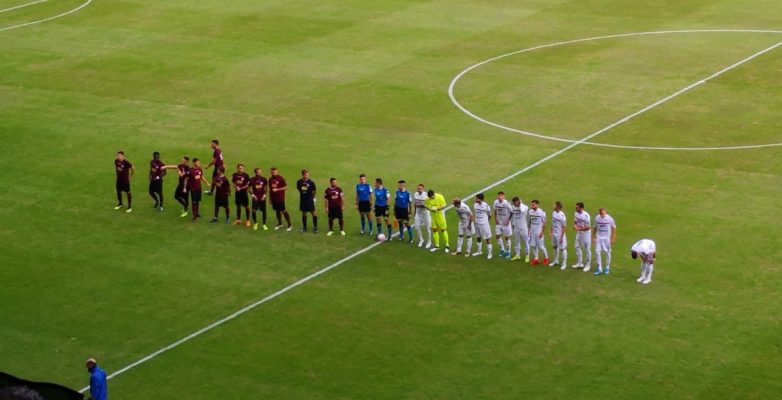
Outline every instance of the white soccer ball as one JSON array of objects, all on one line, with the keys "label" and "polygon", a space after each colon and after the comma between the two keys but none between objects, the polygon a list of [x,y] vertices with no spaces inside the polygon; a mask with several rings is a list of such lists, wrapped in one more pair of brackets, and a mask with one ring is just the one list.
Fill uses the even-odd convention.
[{"label": "white soccer ball", "polygon": [[385,234],[381,233],[377,235],[377,240],[381,242],[385,241],[387,239]]}]

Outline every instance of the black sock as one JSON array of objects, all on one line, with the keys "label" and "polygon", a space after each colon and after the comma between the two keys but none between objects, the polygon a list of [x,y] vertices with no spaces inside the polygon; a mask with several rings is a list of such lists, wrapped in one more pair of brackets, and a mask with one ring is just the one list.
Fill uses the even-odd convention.
[{"label": "black sock", "polygon": [[241,208],[237,206],[237,220],[240,220],[241,218]]},{"label": "black sock", "polygon": [[312,218],[313,220],[313,225],[315,229],[317,229],[318,223],[318,217],[315,215],[314,214]]},{"label": "black sock", "polygon": [[333,219],[331,218],[328,219],[329,231],[333,231]]},{"label": "black sock", "polygon": [[277,224],[278,226],[282,226],[282,213],[280,211],[276,211]]},{"label": "black sock", "polygon": [[118,203],[119,206],[123,205],[122,194],[121,190],[116,192]]},{"label": "black sock", "polygon": [[249,207],[245,207],[245,219],[248,220],[249,220],[250,216],[250,209]]},{"label": "black sock", "polygon": [[157,194],[159,198],[159,202],[158,203],[160,207],[163,207],[163,194],[162,192],[158,192]]},{"label": "black sock", "polygon": [[307,228],[307,221],[306,214],[305,214],[301,217],[303,229],[306,230]]},{"label": "black sock", "polygon": [[257,223],[257,213],[254,209],[252,212],[252,217],[253,223]]},{"label": "black sock", "polygon": [[129,191],[127,194],[128,202],[128,209],[132,208],[132,195]]},{"label": "black sock", "polygon": [[288,226],[292,226],[292,225],[289,213],[285,212],[283,213]]},{"label": "black sock", "polygon": [[267,214],[265,210],[265,208],[262,212],[262,224],[265,225],[266,225],[267,219]]},{"label": "black sock", "polygon": [[225,208],[225,213],[226,219],[229,219],[230,217],[230,208],[228,207]]}]

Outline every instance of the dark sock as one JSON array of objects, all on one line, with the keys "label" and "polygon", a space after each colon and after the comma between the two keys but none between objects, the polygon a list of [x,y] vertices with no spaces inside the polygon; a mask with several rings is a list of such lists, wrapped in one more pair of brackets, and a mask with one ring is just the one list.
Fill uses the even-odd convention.
[{"label": "dark sock", "polygon": [[158,203],[160,207],[163,207],[163,194],[162,192],[158,192],[159,201]]},{"label": "dark sock", "polygon": [[228,207],[225,208],[225,213],[226,219],[229,219],[230,217],[230,208]]},{"label": "dark sock", "polygon": [[329,231],[333,231],[333,219],[331,218],[328,219]]},{"label": "dark sock", "polygon": [[282,225],[282,213],[280,211],[276,211],[277,225],[280,226]]},{"label": "dark sock", "polygon": [[254,209],[252,212],[252,217],[253,223],[257,223],[257,213]]},{"label": "dark sock", "polygon": [[116,193],[118,202],[118,205],[122,205],[123,203],[122,197],[122,193],[121,191],[117,191]]},{"label": "dark sock", "polygon": [[156,192],[149,192],[150,196],[152,197],[155,202],[156,207],[159,203],[159,200]]},{"label": "dark sock", "polygon": [[192,213],[193,219],[194,219],[199,216],[199,203],[197,202],[193,202],[192,205]]},{"label": "dark sock", "polygon": [[250,216],[250,209],[249,207],[245,207],[245,219],[248,220],[249,220]]},{"label": "dark sock", "polygon": [[303,214],[301,218],[302,222],[303,229],[306,230],[307,228],[307,221],[306,214]]},{"label": "dark sock", "polygon": [[313,225],[316,230],[318,226],[318,217],[315,215],[314,214],[312,218],[313,220]]},{"label": "dark sock", "polygon": [[266,225],[267,219],[267,214],[265,210],[263,211],[262,212],[262,221],[263,225]]},{"label": "dark sock", "polygon": [[127,194],[128,200],[128,209],[132,208],[132,195],[129,191]]},{"label": "dark sock", "polygon": [[237,220],[240,220],[241,218],[241,208],[237,207]]},{"label": "dark sock", "polygon": [[292,226],[290,217],[289,213],[285,212],[284,211],[284,216],[286,221],[288,225],[288,226]]},{"label": "dark sock", "polygon": [[344,231],[344,221],[343,219],[339,219],[339,224],[341,232],[342,231]]}]

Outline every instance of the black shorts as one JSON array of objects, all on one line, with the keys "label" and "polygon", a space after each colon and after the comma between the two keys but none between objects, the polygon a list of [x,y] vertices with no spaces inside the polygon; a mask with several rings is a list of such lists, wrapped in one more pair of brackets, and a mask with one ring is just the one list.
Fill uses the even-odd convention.
[{"label": "black shorts", "polygon": [[196,191],[190,191],[191,200],[193,203],[201,201],[202,193],[201,189]]},{"label": "black shorts", "polygon": [[300,203],[300,208],[299,206],[300,211],[305,212],[314,212],[315,210],[315,203],[314,199],[310,198],[301,198]]},{"label": "black shorts", "polygon": [[213,169],[212,178],[214,181],[214,178],[218,175],[219,167],[218,167],[215,165]]},{"label": "black shorts", "polygon": [[409,209],[405,208],[395,208],[394,211],[394,215],[397,220],[409,220]]},{"label": "black shorts", "polygon": [[388,206],[380,206],[376,205],[374,208],[375,217],[379,218],[382,217],[388,218],[389,217],[389,213]]},{"label": "black shorts", "polygon": [[116,183],[116,190],[120,192],[130,192],[131,190],[129,181],[123,181],[117,180]]},{"label": "black shorts", "polygon": [[266,202],[264,201],[253,200],[252,205],[252,209],[255,211],[260,210],[265,213],[266,211]]},{"label": "black shorts", "polygon": [[174,195],[175,200],[176,199],[187,199],[188,194],[185,192],[183,193],[184,186],[180,184],[176,187]]},{"label": "black shorts", "polygon": [[286,211],[286,209],[285,202],[283,201],[281,202],[272,202],[272,207],[274,211],[283,212],[281,211]]},{"label": "black shorts", "polygon": [[371,212],[371,202],[369,201],[363,200],[365,201],[359,201],[358,204],[358,209],[360,213],[367,213]]},{"label": "black shorts", "polygon": [[342,208],[329,208],[328,214],[328,218],[331,219],[343,219],[343,212]]},{"label": "black shorts", "polygon": [[163,189],[163,179],[160,179],[156,180],[150,181],[149,188],[149,192],[152,193],[161,193]]},{"label": "black shorts", "polygon": [[215,208],[224,207],[224,208],[228,208],[229,204],[229,198],[227,197],[215,196]]},{"label": "black shorts", "polygon": [[245,191],[237,191],[235,194],[235,204],[238,206],[242,206],[246,207],[249,206],[249,197],[247,192]]}]

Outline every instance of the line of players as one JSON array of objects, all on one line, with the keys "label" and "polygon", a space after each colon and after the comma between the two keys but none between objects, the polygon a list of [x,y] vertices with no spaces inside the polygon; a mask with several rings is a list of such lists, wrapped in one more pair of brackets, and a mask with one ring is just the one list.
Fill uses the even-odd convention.
[{"label": "line of players", "polygon": [[[482,256],[485,242],[488,260],[493,257],[493,250],[490,218],[495,222],[494,237],[500,248],[499,257],[515,261],[521,259],[521,248],[525,250],[525,261],[533,265],[560,266],[562,270],[567,269],[567,221],[561,201],[554,203],[550,231],[546,233],[547,215],[536,199],[527,206],[517,197],[507,200],[504,192],[499,192],[493,206],[489,206],[483,193],[477,195],[473,209],[456,197],[452,203],[459,220],[457,246],[453,255]],[[244,164],[239,164],[229,180],[225,173],[225,162],[218,140],[212,140],[213,157],[206,169],[214,167],[211,185],[206,179],[199,159],[185,156],[178,165],[168,165],[161,161],[159,152],[154,152],[150,162],[149,191],[156,209],[163,211],[163,196],[162,183],[167,169],[176,169],[180,179],[173,197],[184,207],[180,217],[187,217],[191,206],[193,222],[200,217],[202,182],[212,187],[205,193],[215,196],[214,215],[210,222],[218,222],[220,208],[225,209],[225,223],[231,223],[229,200],[233,183],[236,211],[235,225],[242,225],[241,213],[244,209],[246,226],[256,230],[261,226],[267,231],[266,199],[268,195],[277,219],[275,230],[283,229],[283,218],[287,226],[286,231],[292,231],[292,223],[285,205],[285,194],[289,186],[274,166],[269,178],[264,177],[260,168],[254,168],[254,177],[246,174]],[[412,195],[407,190],[405,181],[400,179],[394,199],[394,223],[400,228],[396,238],[402,241],[407,230],[409,243],[413,244],[413,228],[419,239],[418,245],[436,253],[443,245],[445,253],[451,253],[445,213],[448,208],[444,197],[420,184]],[[579,201],[574,214],[575,245],[577,261],[572,267],[590,271],[592,260],[591,247],[595,249],[597,264],[595,275],[610,274],[611,246],[616,241],[616,224],[602,207],[592,227],[589,213]],[[368,184],[366,176],[362,174],[356,187],[355,205],[361,218],[361,234],[373,234],[373,214],[378,234],[382,233],[381,222],[386,226],[389,240],[394,236],[389,211],[391,194],[378,177],[373,187]],[[300,195],[301,232],[307,232],[307,213],[312,217],[313,233],[317,233],[318,223],[315,201],[316,187],[307,170],[302,170],[302,178],[295,183]],[[329,225],[329,236],[334,233],[333,226],[335,219],[339,224],[339,233],[344,236],[344,191],[338,186],[336,178],[332,178],[324,196]],[[131,212],[130,179],[135,169],[119,150],[115,162],[118,204],[114,210],[123,209],[122,192],[126,192],[128,200],[127,212]],[[551,238],[555,258],[550,263],[545,243],[546,234]],[[644,266],[648,263],[641,252],[643,261],[640,282],[645,282]],[[477,251],[472,252],[472,237],[476,238]],[[259,210],[261,214],[260,224],[257,217]],[[603,269],[603,252],[606,261]]]}]

